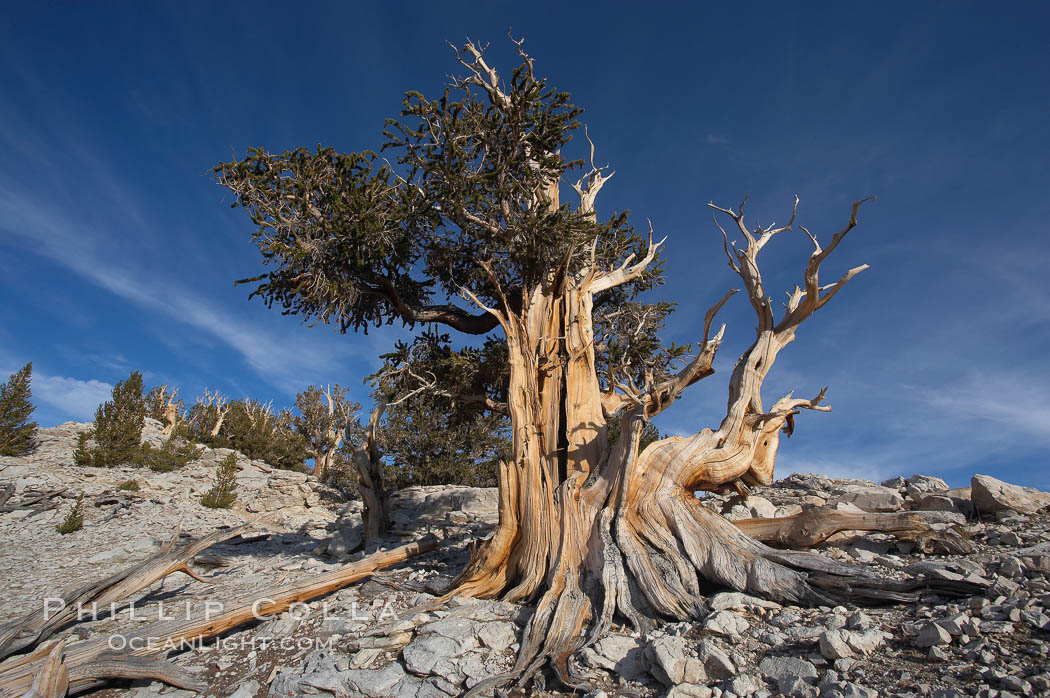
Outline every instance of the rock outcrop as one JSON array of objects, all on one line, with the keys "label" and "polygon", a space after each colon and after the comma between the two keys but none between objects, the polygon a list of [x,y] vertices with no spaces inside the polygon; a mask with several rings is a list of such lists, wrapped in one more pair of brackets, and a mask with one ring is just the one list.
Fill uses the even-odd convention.
[{"label": "rock outcrop", "polygon": [[[658,696],[714,698],[792,696],[1050,696],[1050,525],[1045,508],[1050,495],[978,475],[969,489],[952,490],[939,478],[918,475],[880,483],[795,474],[748,496],[708,495],[702,504],[735,518],[787,516],[812,506],[833,505],[849,511],[927,511],[938,526],[963,525],[976,546],[970,555],[923,554],[911,543],[883,534],[838,533],[819,547],[824,554],[841,562],[865,564],[887,579],[919,574],[930,580],[970,580],[981,593],[959,599],[926,592],[918,602],[878,608],[792,606],[769,602],[735,591],[711,590],[707,611],[692,622],[668,624],[644,633],[618,626],[571,662],[593,687],[588,696]],[[0,458],[0,488],[14,484],[13,502],[39,492],[65,488],[57,508],[33,515],[25,511],[0,512],[0,609],[10,618],[29,611],[47,597],[149,556],[182,524],[183,535],[199,535],[267,513],[257,532],[215,546],[197,558],[195,568],[211,585],[175,575],[130,599],[136,607],[72,625],[75,637],[119,637],[121,629],[148,620],[161,609],[236,597],[326,572],[359,555],[361,507],[303,474],[279,471],[239,455],[238,500],[231,510],[210,510],[198,504],[226,450],[213,449],[178,472],[158,473],[130,468],[94,469],[70,465],[77,432],[88,425],[69,424],[41,431],[39,449],[25,458]],[[176,654],[173,662],[196,673],[208,684],[208,696],[455,696],[512,667],[531,609],[498,601],[454,599],[440,606],[432,603],[467,559],[471,541],[490,532],[496,521],[496,490],[461,487],[427,487],[405,490],[392,496],[392,531],[372,548],[390,548],[426,535],[441,535],[444,547],[278,616],[240,627],[215,642]],[[194,695],[154,682],[110,685],[103,695],[145,697]],[[86,501],[84,529],[62,537],[54,527],[82,491]],[[550,678],[530,695],[570,696]],[[120,491],[115,486],[131,478],[140,482],[139,492]],[[145,438],[158,438],[156,425],[150,425]]]}]

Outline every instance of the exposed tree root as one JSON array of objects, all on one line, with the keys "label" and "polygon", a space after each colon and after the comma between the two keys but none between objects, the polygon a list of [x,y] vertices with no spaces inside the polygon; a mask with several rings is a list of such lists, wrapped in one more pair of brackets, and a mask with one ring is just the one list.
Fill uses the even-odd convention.
[{"label": "exposed tree root", "polygon": [[886,579],[863,566],[841,564],[813,552],[769,548],[684,492],[677,496],[646,499],[638,508],[621,515],[606,507],[593,520],[590,536],[577,531],[562,539],[578,541],[578,546],[564,548],[547,578],[549,587],[538,601],[537,610],[525,632],[515,670],[477,685],[466,695],[476,695],[514,681],[523,686],[548,664],[564,686],[589,690],[591,678],[571,662],[572,654],[598,641],[608,630],[616,612],[642,634],[663,621],[702,619],[709,611],[704,597],[718,590],[729,589],[785,603],[801,605],[875,604],[916,601],[923,589],[952,594],[976,594],[983,590],[975,584],[911,578],[899,581]]}]

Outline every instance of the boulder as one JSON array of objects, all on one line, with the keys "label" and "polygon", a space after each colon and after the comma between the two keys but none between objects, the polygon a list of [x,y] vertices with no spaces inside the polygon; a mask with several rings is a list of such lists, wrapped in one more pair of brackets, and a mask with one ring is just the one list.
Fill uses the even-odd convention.
[{"label": "boulder", "polygon": [[804,680],[815,681],[818,676],[817,668],[809,661],[795,657],[767,656],[759,664],[759,673],[778,683],[790,677],[798,677]]},{"label": "boulder", "polygon": [[634,680],[648,672],[648,665],[645,658],[645,647],[643,641],[636,637],[615,634],[604,637],[593,646],[593,655],[588,656],[589,661],[598,668],[606,669],[630,681]]},{"label": "boulder", "polygon": [[925,648],[937,645],[943,645],[950,644],[951,640],[951,635],[948,630],[938,623],[931,622],[925,624],[920,630],[913,640],[913,645]]},{"label": "boulder", "polygon": [[704,629],[708,632],[732,639],[736,639],[749,628],[749,624],[747,620],[729,611],[717,611],[706,618],[704,625]]},{"label": "boulder", "polygon": [[993,514],[1000,511],[1011,510],[1022,513],[1033,513],[1050,505],[1050,494],[1034,488],[1014,485],[1002,481],[990,476],[977,474],[971,479],[971,501],[979,514]]},{"label": "boulder", "polygon": [[897,490],[876,485],[869,486],[852,486],[845,492],[836,496],[833,502],[849,503],[866,512],[890,512],[899,510],[903,504],[903,498]]},{"label": "boulder", "polygon": [[663,682],[670,686],[685,683],[701,683],[707,680],[706,670],[700,659],[688,655],[688,643],[685,638],[673,636],[663,636],[652,640],[647,648],[647,655],[653,664],[652,669],[654,675]]}]

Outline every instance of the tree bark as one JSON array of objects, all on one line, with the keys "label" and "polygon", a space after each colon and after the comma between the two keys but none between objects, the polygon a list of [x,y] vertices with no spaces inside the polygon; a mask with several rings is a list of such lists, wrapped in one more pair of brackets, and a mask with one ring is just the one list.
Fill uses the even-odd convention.
[{"label": "tree bark", "polygon": [[[706,611],[705,595],[714,588],[727,588],[790,603],[834,605],[846,599],[882,601],[914,598],[915,583],[893,583],[812,553],[776,550],[756,541],[721,516],[702,506],[694,494],[700,490],[717,490],[736,483],[770,485],[781,432],[790,436],[799,409],[822,410],[823,391],[812,400],[787,396],[764,409],[760,388],[779,351],[792,341],[798,324],[829,300],[862,267],[852,270],[837,283],[820,287],[816,277],[820,263],[856,223],[857,202],[848,225],[824,251],[811,235],[815,250],[806,269],[806,287],[790,294],[784,318],[776,323],[758,271],[757,254],[771,237],[791,227],[746,229],[742,213],[722,208],[738,225],[747,243],[743,250],[725,248],[733,269],[739,274],[759,320],[755,342],[740,358],[730,378],[727,413],[718,428],[658,441],[638,452],[644,422],[673,403],[684,389],[709,374],[723,333],[710,334],[714,316],[734,292],[728,293],[706,314],[702,341],[696,357],[674,377],[642,388],[619,384],[602,389],[594,364],[593,295],[638,277],[654,257],[658,242],[639,263],[604,272],[592,267],[574,276],[562,270],[512,306],[505,298],[500,308],[487,308],[474,295],[469,298],[498,318],[507,336],[510,368],[508,407],[512,424],[513,461],[499,466],[499,525],[452,585],[450,594],[539,602],[526,631],[513,673],[494,681],[526,680],[548,663],[565,685],[586,689],[586,677],[568,661],[575,652],[602,637],[617,614],[643,633],[662,620],[697,618]],[[620,419],[619,438],[608,444],[608,418]],[[490,689],[494,682],[485,682],[470,693]]]},{"label": "tree bark", "polygon": [[364,505],[363,518],[363,543],[367,545],[387,531],[389,523],[389,505],[383,472],[383,465],[376,438],[376,429],[388,402],[380,399],[371,413],[364,439],[354,448],[353,458],[358,474],[358,489]]}]

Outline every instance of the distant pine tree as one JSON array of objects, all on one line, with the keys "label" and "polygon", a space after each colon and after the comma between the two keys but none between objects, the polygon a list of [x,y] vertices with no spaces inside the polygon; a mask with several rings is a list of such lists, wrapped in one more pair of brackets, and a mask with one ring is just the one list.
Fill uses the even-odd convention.
[{"label": "distant pine tree", "polygon": [[96,412],[93,437],[97,446],[92,454],[94,466],[114,466],[135,460],[139,452],[142,432],[146,410],[141,372],[133,371],[126,380],[118,382],[112,393],[112,400],[100,405]]},{"label": "distant pine tree", "polygon": [[94,450],[88,447],[88,442],[92,436],[92,432],[82,432],[78,434],[78,443],[73,455],[75,464],[81,466],[92,466],[95,464],[94,455]]},{"label": "distant pine tree", "polygon": [[231,453],[219,464],[217,471],[217,480],[215,486],[202,496],[201,503],[205,506],[211,508],[229,508],[237,498],[236,489],[236,477],[238,470],[235,454]]},{"label": "distant pine tree", "polygon": [[35,408],[30,401],[31,395],[30,387],[32,366],[31,362],[10,377],[8,381],[0,385],[0,455],[9,456],[22,456],[33,447],[37,423],[28,421]]}]

